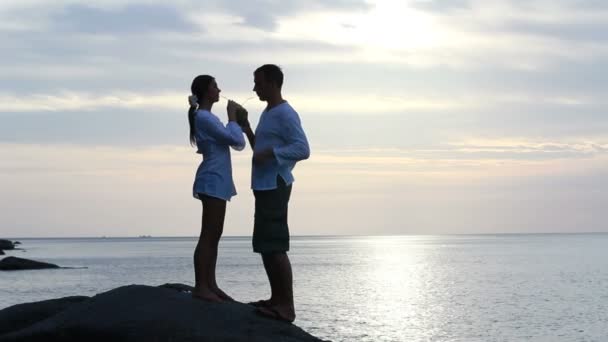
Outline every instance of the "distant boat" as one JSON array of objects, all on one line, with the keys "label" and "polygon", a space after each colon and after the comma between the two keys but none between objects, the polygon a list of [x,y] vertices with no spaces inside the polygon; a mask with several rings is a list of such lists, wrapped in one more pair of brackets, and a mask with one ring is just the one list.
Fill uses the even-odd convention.
[{"label": "distant boat", "polygon": [[153,236],[149,235],[139,235],[138,238],[150,238]]}]

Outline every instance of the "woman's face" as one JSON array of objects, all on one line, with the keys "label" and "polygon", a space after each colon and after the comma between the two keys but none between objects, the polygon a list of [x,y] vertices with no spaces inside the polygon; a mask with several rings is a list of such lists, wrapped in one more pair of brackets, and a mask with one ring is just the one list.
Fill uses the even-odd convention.
[{"label": "woman's face", "polygon": [[219,101],[219,95],[221,91],[222,90],[218,88],[216,80],[212,80],[208,87],[206,97],[213,103]]}]

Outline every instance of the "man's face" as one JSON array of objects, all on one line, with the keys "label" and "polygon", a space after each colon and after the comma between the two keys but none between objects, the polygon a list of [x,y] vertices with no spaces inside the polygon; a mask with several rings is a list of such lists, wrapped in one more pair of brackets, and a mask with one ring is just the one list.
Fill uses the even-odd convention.
[{"label": "man's face", "polygon": [[263,73],[261,72],[256,72],[258,73],[254,73],[254,86],[253,90],[257,95],[261,101],[263,101],[267,100],[268,96],[268,92],[270,88],[270,84],[266,81]]}]

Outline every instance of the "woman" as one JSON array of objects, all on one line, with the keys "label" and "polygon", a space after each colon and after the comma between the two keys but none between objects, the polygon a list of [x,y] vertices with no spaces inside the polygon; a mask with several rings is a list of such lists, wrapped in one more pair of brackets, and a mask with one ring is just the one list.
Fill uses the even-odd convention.
[{"label": "woman", "polygon": [[245,142],[242,130],[236,122],[236,111],[239,105],[232,101],[228,102],[227,111],[229,123],[225,126],[211,111],[213,104],[218,101],[220,91],[214,78],[207,75],[200,75],[193,80],[191,88],[192,94],[189,98],[190,106],[188,114],[190,130],[190,143],[198,147],[197,153],[203,154],[203,160],[197,171],[193,187],[193,196],[201,201],[203,209],[201,233],[194,254],[195,286],[192,295],[196,298],[216,302],[220,302],[233,299],[219,288],[216,281],[215,272],[219,240],[222,234],[226,209],[226,204],[236,192],[232,177],[231,157],[229,147],[239,151],[245,147]]}]

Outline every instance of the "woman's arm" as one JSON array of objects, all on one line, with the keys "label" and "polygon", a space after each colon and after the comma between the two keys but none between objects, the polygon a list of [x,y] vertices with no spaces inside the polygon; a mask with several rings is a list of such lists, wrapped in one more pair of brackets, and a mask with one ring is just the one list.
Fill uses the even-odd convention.
[{"label": "woman's arm", "polygon": [[197,128],[198,128],[214,139],[220,144],[232,146],[235,149],[241,151],[245,146],[245,141],[243,136],[243,132],[239,125],[231,119],[225,127],[218,118],[210,115],[202,115],[197,117]]}]

